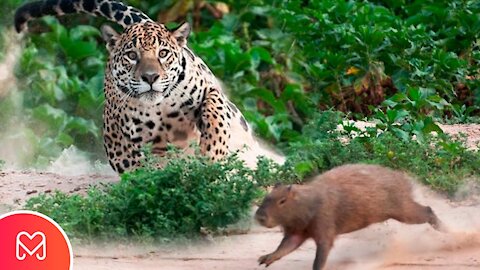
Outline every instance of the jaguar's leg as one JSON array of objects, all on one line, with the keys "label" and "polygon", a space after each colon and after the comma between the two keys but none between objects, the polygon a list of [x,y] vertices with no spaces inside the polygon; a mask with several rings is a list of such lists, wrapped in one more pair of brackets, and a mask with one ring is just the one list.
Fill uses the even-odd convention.
[{"label": "jaguar's leg", "polygon": [[229,153],[228,145],[228,141],[231,135],[230,130],[230,123],[232,118],[232,114],[228,108],[226,97],[218,89],[212,88],[206,91],[204,102],[203,100],[200,110],[199,128],[201,133],[200,144],[201,153],[210,156],[213,160],[217,160],[223,157]]}]

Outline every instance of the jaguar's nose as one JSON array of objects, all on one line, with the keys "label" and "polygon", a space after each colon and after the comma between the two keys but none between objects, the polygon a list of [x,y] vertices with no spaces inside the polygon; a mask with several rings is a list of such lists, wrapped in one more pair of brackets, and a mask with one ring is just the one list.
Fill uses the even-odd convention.
[{"label": "jaguar's nose", "polygon": [[160,76],[159,74],[155,73],[143,73],[141,77],[143,81],[147,82],[148,84],[153,85],[153,84]]}]

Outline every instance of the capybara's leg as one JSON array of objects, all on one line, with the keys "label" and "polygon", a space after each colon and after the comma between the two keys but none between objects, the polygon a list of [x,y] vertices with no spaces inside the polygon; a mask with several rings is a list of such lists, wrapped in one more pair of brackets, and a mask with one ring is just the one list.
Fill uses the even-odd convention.
[{"label": "capybara's leg", "polygon": [[426,210],[429,211],[430,215],[428,222],[432,227],[438,231],[444,232],[448,232],[448,229],[441,221],[430,207],[425,207],[429,209]]},{"label": "capybara's leg", "polygon": [[392,214],[392,218],[404,223],[411,224],[418,224],[429,223],[433,228],[437,230],[441,230],[441,223],[431,208],[427,206],[423,206],[413,201],[408,202],[404,202],[403,207],[399,213]]},{"label": "capybara's leg", "polygon": [[306,239],[305,236],[301,235],[285,235],[275,252],[260,257],[258,261],[260,265],[264,263],[267,267],[275,261],[290,253],[296,249],[302,244],[303,244]]},{"label": "capybara's leg", "polygon": [[317,245],[316,255],[313,266],[313,270],[322,270],[326,262],[327,257],[331,248],[333,244],[333,240],[329,240],[331,241],[319,241],[316,243]]}]

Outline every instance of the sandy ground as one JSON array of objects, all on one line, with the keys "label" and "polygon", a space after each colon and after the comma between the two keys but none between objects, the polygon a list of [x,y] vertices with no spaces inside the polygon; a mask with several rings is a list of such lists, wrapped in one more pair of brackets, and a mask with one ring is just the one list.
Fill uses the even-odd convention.
[{"label": "sandy ground", "polygon": [[446,133],[452,136],[457,136],[461,134],[467,135],[466,140],[466,145],[471,148],[478,148],[480,145],[480,124],[459,124],[449,125],[439,124],[440,128]]}]

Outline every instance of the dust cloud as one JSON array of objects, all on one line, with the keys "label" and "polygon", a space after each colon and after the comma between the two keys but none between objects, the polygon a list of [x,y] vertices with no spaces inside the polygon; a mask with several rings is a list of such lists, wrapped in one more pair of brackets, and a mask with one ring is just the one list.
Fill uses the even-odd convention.
[{"label": "dust cloud", "polygon": [[247,166],[251,168],[256,168],[257,162],[257,157],[263,156],[268,158],[282,165],[285,161],[285,157],[280,154],[270,146],[255,136],[252,130],[251,126],[249,126],[249,131],[248,135],[242,137],[238,135],[245,134],[244,127],[240,123],[240,121],[232,121],[230,128],[232,136],[229,142],[229,149],[238,150],[238,155],[240,159],[244,161]]},{"label": "dust cloud", "polygon": [[15,89],[17,81],[14,75],[14,67],[22,49],[18,45],[20,41],[13,31],[8,31],[4,33],[5,39],[6,54],[5,54],[4,58],[0,63],[0,97],[4,97],[8,94],[11,89]]},{"label": "dust cloud", "polygon": [[[41,163],[35,161],[35,157],[40,146],[35,134],[30,127],[34,126],[38,128],[41,127],[41,123],[35,122],[29,122],[22,116],[25,111],[23,107],[23,94],[19,91],[18,86],[21,82],[17,81],[15,74],[15,68],[21,55],[23,45],[22,36],[15,33],[13,29],[4,33],[5,39],[5,55],[0,64],[0,102],[4,102],[6,110],[0,111],[0,118],[3,122],[0,128],[0,160],[5,161],[4,169],[9,170],[16,170],[26,168],[32,169],[32,164]],[[38,165],[43,171],[52,172],[70,176],[95,173],[108,175],[115,174],[109,165],[90,160],[86,153],[79,150],[75,147],[71,146],[60,153],[56,160],[49,162],[42,162],[48,164],[45,169],[45,165]]]},{"label": "dust cloud", "polygon": [[[392,240],[392,244],[385,254],[385,262],[388,264],[394,264],[398,261],[413,260],[417,256],[427,255],[423,260],[428,261],[440,259],[428,254],[436,252],[443,253],[458,253],[467,252],[471,250],[480,248],[480,215],[478,215],[480,208],[479,202],[467,201],[458,202],[447,200],[441,196],[423,187],[417,187],[416,194],[419,202],[432,208],[445,225],[447,232],[438,232],[430,228],[416,229],[409,230],[406,228],[398,231],[397,235]],[[476,259],[480,259],[479,253]]]},{"label": "dust cloud", "polygon": [[5,53],[4,57],[0,63],[0,102],[9,103],[8,110],[4,110],[0,112],[0,118],[3,122],[0,128],[0,160],[7,162],[5,167],[13,169],[16,168],[21,164],[26,164],[33,154],[35,146],[27,138],[33,135],[28,133],[26,126],[19,120],[22,112],[22,97],[18,92],[17,81],[14,72],[15,67],[21,52],[21,45],[20,37],[12,30],[3,33],[5,40]]},{"label": "dust cloud", "polygon": [[55,161],[51,162],[49,166],[46,171],[62,175],[69,176],[75,176],[87,174],[93,174],[110,175],[115,176],[117,175],[109,165],[98,161],[92,162],[87,155],[83,152],[79,150],[74,146],[70,146],[69,148],[64,149],[60,155]]},{"label": "dust cloud", "polygon": [[239,158],[244,161],[247,166],[251,168],[256,168],[257,163],[257,159],[261,156],[268,158],[272,160],[277,163],[282,164],[285,162],[285,157],[280,154],[272,148],[265,143],[255,138],[254,138],[249,142],[248,146],[245,146],[239,153]]},{"label": "dust cloud", "polygon": [[447,229],[446,233],[435,230],[427,224],[411,225],[405,224],[392,220],[379,224],[375,224],[365,229],[338,237],[337,241],[327,264],[327,269],[369,270],[374,269],[434,269],[448,267],[444,269],[466,269],[480,266],[480,200],[474,200],[475,194],[462,195],[467,196],[470,200],[453,201],[422,186],[415,185],[415,197],[418,202],[431,207]]}]

